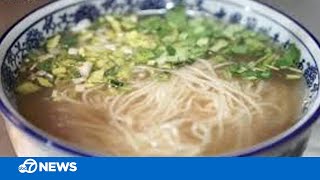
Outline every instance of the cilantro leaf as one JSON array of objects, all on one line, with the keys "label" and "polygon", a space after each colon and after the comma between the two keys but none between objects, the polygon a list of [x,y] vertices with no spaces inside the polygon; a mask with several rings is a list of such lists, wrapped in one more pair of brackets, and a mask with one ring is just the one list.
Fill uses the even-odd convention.
[{"label": "cilantro leaf", "polygon": [[52,66],[53,68],[52,58],[51,58],[47,60],[39,63],[37,66],[38,69],[41,70],[48,72],[51,72]]},{"label": "cilantro leaf", "polygon": [[169,25],[180,30],[182,30],[186,27],[188,22],[187,21],[186,10],[184,6],[177,6],[176,8],[170,11],[166,14],[166,18],[168,22]]},{"label": "cilantro leaf", "polygon": [[288,49],[282,57],[276,61],[276,66],[281,68],[286,67],[291,67],[295,65],[298,62],[301,55],[301,53],[299,49],[293,44],[291,44]]},{"label": "cilantro leaf", "polygon": [[169,56],[174,56],[176,54],[176,50],[172,45],[171,47],[170,45],[166,47],[167,52]]}]

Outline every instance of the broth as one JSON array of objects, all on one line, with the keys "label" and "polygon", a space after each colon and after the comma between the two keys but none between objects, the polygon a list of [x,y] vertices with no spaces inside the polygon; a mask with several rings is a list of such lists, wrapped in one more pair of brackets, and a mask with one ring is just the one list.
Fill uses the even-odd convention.
[{"label": "broth", "polygon": [[62,140],[84,149],[105,155],[162,156],[188,156],[217,155],[231,152],[252,146],[278,135],[296,123],[299,117],[304,92],[301,91],[302,72],[296,67],[302,53],[293,43],[283,48],[264,35],[249,30],[239,25],[225,23],[203,17],[190,18],[186,16],[184,7],[176,7],[162,17],[156,16],[138,17],[134,15],[123,17],[108,15],[100,18],[88,27],[87,21],[81,22],[71,30],[54,36],[44,43],[40,49],[34,50],[26,57],[16,90],[18,97],[18,108],[20,113],[35,126]]},{"label": "broth", "polygon": [[[148,155],[160,155],[155,152],[148,152],[148,149],[143,149],[139,152],[134,151],[134,149],[127,144],[123,135],[112,126],[106,120],[111,119],[109,114],[102,108],[93,108],[87,105],[78,104],[74,104],[67,102],[54,102],[50,100],[51,93],[52,89],[46,89],[42,91],[24,96],[19,96],[18,101],[19,111],[37,127],[44,130],[50,134],[74,145],[100,154],[127,155],[137,155],[141,156]],[[263,116],[256,115],[252,124],[244,124],[244,132],[240,133],[237,124],[228,123],[224,124],[225,128],[222,138],[217,138],[217,127],[213,127],[212,142],[209,143],[199,155],[218,155],[224,153],[228,153],[245,148],[249,147],[273,137],[286,130],[296,123],[297,118],[301,110],[301,105],[302,95],[300,82],[290,82],[279,78],[275,78],[268,81],[266,86],[261,93],[263,98],[261,101],[268,102],[282,107],[282,115],[279,117],[279,112],[271,107],[265,107]],[[193,137],[188,137],[186,130],[185,141],[194,141]],[[190,112],[197,115],[190,116],[190,118],[198,118],[199,114],[195,112]],[[202,115],[210,119],[211,114],[202,113]],[[92,127],[87,126],[87,121],[96,125]],[[183,126],[180,131],[183,133]],[[103,129],[96,127],[103,127]]]}]

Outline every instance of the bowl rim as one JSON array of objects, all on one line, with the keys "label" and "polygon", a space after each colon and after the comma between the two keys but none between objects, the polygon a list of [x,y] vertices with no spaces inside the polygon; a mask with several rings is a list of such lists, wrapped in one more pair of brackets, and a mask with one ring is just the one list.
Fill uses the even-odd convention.
[{"label": "bowl rim", "polygon": [[[60,139],[50,135],[45,132],[41,131],[34,130],[33,127],[28,126],[7,107],[0,97],[0,110],[3,116],[18,128],[42,143],[50,142],[50,145],[54,148],[56,148],[72,155],[83,156],[99,156],[99,154],[89,151],[83,149],[69,144],[64,142]],[[256,155],[264,151],[266,151],[280,145],[301,134],[311,126],[317,120],[320,115],[320,105],[318,105],[308,119],[305,120],[301,125],[296,127],[294,126],[284,131],[284,132],[270,139],[268,139],[253,146],[240,150],[229,153],[223,154],[217,156],[230,156],[239,157]],[[301,23],[293,17],[274,6],[263,2],[251,0],[246,0],[251,3],[255,3],[262,6],[262,7],[271,9],[273,11],[278,13],[286,18],[291,21],[305,32],[314,42],[319,51],[320,49],[320,43],[318,39]],[[0,49],[3,41],[11,31],[13,29],[22,21],[37,11],[41,9],[51,5],[55,3],[62,2],[59,0],[57,1],[50,1],[39,6],[26,14],[17,20],[1,35],[0,40]],[[285,132],[289,132],[285,134]]]}]

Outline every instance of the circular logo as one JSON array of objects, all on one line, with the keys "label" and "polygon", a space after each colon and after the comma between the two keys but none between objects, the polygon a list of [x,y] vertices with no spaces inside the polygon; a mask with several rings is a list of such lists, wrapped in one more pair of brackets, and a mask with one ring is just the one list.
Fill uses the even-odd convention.
[{"label": "circular logo", "polygon": [[24,163],[19,166],[18,169],[20,173],[34,173],[37,169],[37,162],[33,159],[28,159],[24,161]]}]

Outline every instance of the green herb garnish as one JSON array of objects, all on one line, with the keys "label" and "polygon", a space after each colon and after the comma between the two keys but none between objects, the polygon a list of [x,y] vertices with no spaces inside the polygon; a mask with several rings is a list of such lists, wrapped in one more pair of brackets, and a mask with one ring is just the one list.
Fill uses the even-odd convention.
[{"label": "green herb garnish", "polygon": [[224,63],[230,64],[221,68],[222,74],[227,78],[237,77],[247,80],[264,80],[272,78],[276,73],[287,79],[292,80],[301,78],[301,71],[295,67],[301,56],[300,50],[292,43],[285,49],[273,43],[269,38],[262,34],[247,30],[242,25],[229,25],[217,20],[206,17],[187,17],[185,7],[179,5],[161,16],[141,16],[129,15],[125,17],[114,15],[109,15],[101,17],[89,27],[79,32],[66,32],[53,36],[38,50],[32,52],[27,56],[28,62],[25,69],[32,69],[32,80],[21,84],[18,91],[22,93],[38,91],[40,87],[50,87],[61,81],[70,81],[90,87],[97,85],[105,84],[111,87],[123,89],[130,89],[128,81],[132,80],[136,66],[150,66],[154,68],[159,68],[169,72],[149,72],[149,76],[164,82],[170,78],[170,70],[180,68],[194,63],[200,59],[207,59],[215,64]]}]

